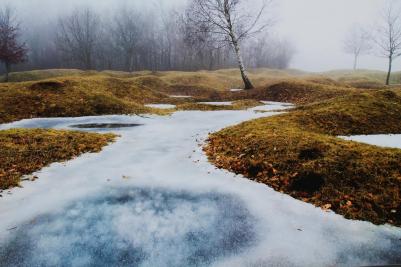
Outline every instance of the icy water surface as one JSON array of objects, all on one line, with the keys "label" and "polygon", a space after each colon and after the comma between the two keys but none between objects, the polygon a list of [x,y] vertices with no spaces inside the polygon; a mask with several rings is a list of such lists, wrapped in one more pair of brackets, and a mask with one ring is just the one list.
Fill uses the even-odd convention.
[{"label": "icy water surface", "polygon": [[[139,127],[112,129],[85,129],[89,131],[114,132],[120,135],[118,141],[97,154],[86,154],[65,164],[56,163],[35,174],[40,178],[34,182],[23,182],[23,187],[4,192],[0,202],[0,266],[352,266],[384,264],[401,262],[401,229],[389,226],[376,226],[366,222],[350,221],[274,191],[266,186],[215,168],[209,163],[202,152],[201,147],[208,133],[250,119],[278,113],[257,113],[251,109],[247,111],[189,112],[178,112],[170,116],[160,117],[112,116],[26,120],[2,126],[0,128],[16,127],[70,129],[70,125],[85,124],[143,124]],[[284,108],[281,103],[269,103],[264,110]]]}]

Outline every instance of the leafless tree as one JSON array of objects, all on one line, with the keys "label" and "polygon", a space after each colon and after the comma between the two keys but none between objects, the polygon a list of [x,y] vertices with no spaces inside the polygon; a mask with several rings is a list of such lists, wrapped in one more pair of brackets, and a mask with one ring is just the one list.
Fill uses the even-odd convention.
[{"label": "leafless tree", "polygon": [[27,49],[25,43],[22,43],[18,40],[20,32],[19,24],[16,21],[13,10],[9,7],[4,7],[6,8],[0,10],[0,61],[4,63],[5,67],[5,81],[8,82],[12,64],[17,64],[22,62],[26,59]]},{"label": "leafless tree", "polygon": [[[231,37],[226,34],[216,34],[211,24],[206,22],[198,24],[193,23],[193,10],[177,7],[155,5],[146,9],[137,9],[132,5],[126,5],[125,9],[119,8],[110,11],[110,15],[99,18],[93,10],[83,9],[73,11],[67,16],[55,17],[49,21],[30,24],[26,31],[21,31],[19,40],[26,40],[29,51],[27,55],[27,61],[14,67],[15,71],[56,68],[78,68],[104,70],[122,70],[127,71],[150,70],[154,71],[167,70],[193,71],[206,69],[210,70],[226,68],[234,68],[238,66],[238,58],[233,47]],[[253,38],[246,38],[242,36],[243,28],[237,22],[234,26],[241,48],[241,57],[248,67],[286,68],[289,64],[293,54],[290,44],[279,37],[259,34]],[[253,30],[248,33],[248,37],[261,29],[262,22],[254,26]],[[248,26],[255,20],[257,15],[246,15]],[[0,65],[0,72],[5,73],[4,67]],[[243,12],[232,13],[245,16]],[[244,5],[248,2],[240,1]],[[21,17],[22,24],[25,18]],[[240,11],[242,6],[237,6]],[[236,19],[232,21],[243,21]]]},{"label": "leafless tree", "polygon": [[211,33],[216,36],[220,42],[229,43],[234,49],[237,59],[238,64],[244,84],[246,89],[250,89],[254,88],[246,72],[240,45],[241,41],[254,34],[260,32],[270,24],[266,21],[262,22],[263,15],[267,8],[269,2],[265,1],[260,9],[256,13],[248,12],[250,4],[246,5],[246,0],[193,0],[189,6],[190,18],[194,26],[197,26],[197,31],[201,33],[206,32]]},{"label": "leafless tree", "polygon": [[269,68],[283,69],[288,68],[290,63],[291,59],[295,53],[295,49],[291,42],[285,39],[281,39],[277,37],[263,35],[257,37],[247,42],[245,48],[245,58],[247,58],[250,65],[256,68],[271,67]]},{"label": "leafless tree", "polygon": [[113,35],[117,48],[123,52],[125,59],[125,67],[126,71],[132,72],[136,55],[136,51],[138,51],[140,42],[142,38],[142,31],[144,27],[141,16],[133,10],[127,9],[123,9],[116,15],[114,20]]},{"label": "leafless tree", "polygon": [[378,47],[378,51],[379,55],[388,59],[388,71],[386,81],[386,85],[390,85],[390,80],[392,69],[392,65],[393,61],[401,55],[401,16],[400,9],[396,7],[395,2],[390,2],[387,7],[383,11],[382,20],[377,29],[376,37],[374,40]]},{"label": "leafless tree", "polygon": [[100,19],[94,12],[87,8],[82,10],[77,9],[70,15],[59,19],[58,28],[58,32],[56,41],[59,48],[69,59],[80,62],[85,69],[92,69],[94,66],[94,61],[95,51],[100,37],[101,25]]},{"label": "leafless tree", "polygon": [[358,60],[360,56],[366,54],[371,51],[372,45],[370,39],[371,41],[371,36],[366,30],[359,26],[352,28],[348,33],[344,41],[344,52],[349,53],[347,54],[352,54],[354,58],[353,68],[354,72],[357,68]]}]

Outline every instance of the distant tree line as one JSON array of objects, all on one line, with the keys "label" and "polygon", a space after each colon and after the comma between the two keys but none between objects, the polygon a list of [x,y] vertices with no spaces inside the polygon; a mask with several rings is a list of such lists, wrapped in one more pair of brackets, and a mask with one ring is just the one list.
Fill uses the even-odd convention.
[{"label": "distant tree line", "polygon": [[[15,22],[14,27],[20,30],[20,35],[18,39],[27,52],[24,62],[17,65],[12,69],[17,71],[39,69],[64,68],[78,68],[82,69],[134,71],[147,70],[157,71],[172,70],[192,71],[201,69],[210,70],[233,67],[238,67],[238,59],[234,46],[222,44],[222,40],[210,31],[199,31],[194,21],[188,18],[189,8],[185,10],[167,10],[156,7],[150,10],[139,10],[132,8],[124,7],[114,11],[106,18],[89,8],[78,8],[68,14],[58,17],[44,26],[38,26],[32,27]],[[294,54],[293,46],[287,41],[274,36],[268,31],[259,31],[251,38],[244,38],[240,37],[237,41],[241,43],[243,62],[248,67],[263,67],[284,69],[288,67]],[[229,3],[236,3],[240,1],[222,1]],[[14,10],[13,17],[19,14]],[[1,71],[5,71],[3,63]]]}]

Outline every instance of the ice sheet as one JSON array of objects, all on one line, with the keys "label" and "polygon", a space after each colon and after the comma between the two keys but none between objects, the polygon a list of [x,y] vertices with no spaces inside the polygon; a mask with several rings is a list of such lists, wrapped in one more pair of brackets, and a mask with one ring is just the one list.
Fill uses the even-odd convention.
[{"label": "ice sheet", "polygon": [[[177,112],[171,116],[142,118],[134,116],[112,116],[26,120],[1,126],[1,128],[25,127],[66,128],[73,124],[110,122],[119,123],[138,123],[144,126],[117,130],[121,136],[118,141],[97,154],[86,154],[65,164],[56,163],[36,174],[41,178],[33,182],[23,182],[24,187],[11,190],[0,198],[0,263],[11,266],[51,266],[62,265],[85,266],[299,266],[357,266],[401,262],[401,229],[389,226],[376,226],[367,222],[351,221],[274,191],[265,185],[256,183],[226,171],[217,169],[208,162],[200,147],[208,133],[249,119],[276,114],[272,113],[255,113],[252,109],[247,111]],[[277,105],[271,105],[272,109],[277,109]]]}]

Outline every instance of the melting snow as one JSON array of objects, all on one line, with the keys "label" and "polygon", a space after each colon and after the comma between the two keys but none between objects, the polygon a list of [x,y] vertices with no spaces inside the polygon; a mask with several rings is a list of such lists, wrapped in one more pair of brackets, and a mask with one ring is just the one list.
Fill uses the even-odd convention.
[{"label": "melting snow", "polygon": [[171,95],[168,97],[175,98],[192,98],[192,96],[182,95]]},{"label": "melting snow", "polygon": [[[277,113],[255,113],[252,109],[247,111],[189,112],[177,112],[171,116],[142,118],[133,116],[112,116],[26,120],[1,126],[2,129],[18,127],[66,128],[70,125],[105,122],[145,124],[140,127],[118,129],[119,140],[97,154],[87,154],[64,164],[56,163],[35,174],[40,178],[34,182],[22,182],[23,188],[11,189],[11,195],[5,195],[0,200],[0,265],[11,266],[242,266],[349,266],[395,263],[401,260],[401,229],[389,226],[376,226],[367,222],[351,221],[332,213],[328,213],[275,191],[266,186],[215,168],[207,160],[200,147],[209,132],[253,118],[272,115]],[[277,105],[271,105],[271,109],[277,110]]]},{"label": "melting snow", "polygon": [[172,109],[176,107],[176,105],[168,104],[148,104],[144,106],[148,107],[162,109]]},{"label": "melting snow", "polygon": [[345,137],[347,136],[340,137],[346,140],[354,141],[379,146],[393,148],[400,148],[401,150],[401,134],[397,134],[395,135],[392,134],[388,135],[367,135],[351,136]]}]

